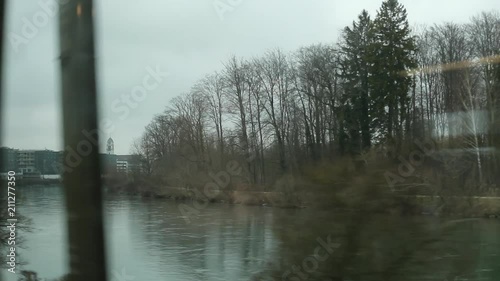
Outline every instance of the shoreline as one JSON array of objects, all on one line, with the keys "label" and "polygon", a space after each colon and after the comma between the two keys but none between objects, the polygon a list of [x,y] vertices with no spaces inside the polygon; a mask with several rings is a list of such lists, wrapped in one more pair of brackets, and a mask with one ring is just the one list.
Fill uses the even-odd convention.
[{"label": "shoreline", "polygon": [[224,190],[212,198],[205,197],[201,192],[191,189],[176,187],[157,187],[153,188],[139,187],[130,183],[125,185],[107,186],[107,193],[117,193],[140,196],[147,199],[177,201],[184,202],[196,200],[201,201],[207,201],[213,204],[230,204],[252,206],[259,206],[279,208],[298,209],[308,208],[357,211],[369,213],[373,212],[377,213],[398,214],[416,216],[454,217],[469,218],[500,218],[500,196],[462,196],[452,195],[448,196],[426,195],[392,195],[382,196],[369,201],[376,203],[372,209],[364,209],[364,204],[360,206],[344,204],[337,204],[337,200],[332,199],[336,196],[327,193],[307,192],[286,193],[273,191],[256,191]]},{"label": "shoreline", "polygon": [[[500,196],[471,196],[449,195],[444,196],[415,194],[411,195],[397,195],[389,194],[368,200],[361,205],[355,205],[345,204],[339,201],[337,195],[324,192],[303,192],[286,193],[274,191],[222,190],[213,198],[207,198],[200,192],[194,189],[175,187],[152,187],[140,186],[134,183],[118,184],[103,183],[104,194],[122,194],[136,196],[147,199],[158,200],[164,200],[180,202],[189,202],[194,200],[203,201],[213,204],[225,204],[269,207],[286,209],[323,209],[357,211],[368,213],[375,213],[396,214],[415,216],[453,217],[468,218],[500,218]],[[47,187],[61,184],[60,180],[24,180],[19,182],[19,187],[28,185],[33,186]],[[366,204],[371,204],[371,208],[365,209]]]}]

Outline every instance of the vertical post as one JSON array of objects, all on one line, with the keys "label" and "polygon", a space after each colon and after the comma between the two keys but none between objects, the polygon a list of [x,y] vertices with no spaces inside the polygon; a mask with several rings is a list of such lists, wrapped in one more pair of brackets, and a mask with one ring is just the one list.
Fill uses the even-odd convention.
[{"label": "vertical post", "polygon": [[[3,83],[1,83],[3,80],[3,73],[2,71],[3,67],[4,37],[4,21],[6,17],[5,14],[5,0],[0,0],[0,125],[2,121],[2,117],[3,117],[1,113],[3,109],[2,96]],[[2,131],[0,128],[0,140],[2,136]],[[0,168],[3,164],[4,165],[3,161],[0,161]],[[0,277],[1,279],[1,274]]]},{"label": "vertical post", "polygon": [[[2,88],[3,90],[3,71],[2,73],[3,67],[4,37],[4,23],[6,16],[6,12],[5,14],[6,7],[5,0],[0,0],[0,124],[1,124],[2,124],[3,110],[3,104],[2,100],[3,94]],[[4,162],[5,156],[0,153],[0,170],[4,170],[2,168],[4,164]],[[0,138],[1,140],[3,135],[2,129],[2,126],[0,125]],[[0,281],[4,280],[3,279],[3,273],[4,272],[0,273]],[[2,193],[0,196],[3,196],[3,191]]]},{"label": "vertical post", "polygon": [[64,184],[68,222],[68,227],[70,263],[70,281],[106,281],[105,253],[103,227],[101,185],[97,129],[96,83],[95,78],[95,58],[93,14],[93,0],[66,0],[60,1],[59,13],[60,50],[63,114],[64,141],[65,145],[64,160]]}]

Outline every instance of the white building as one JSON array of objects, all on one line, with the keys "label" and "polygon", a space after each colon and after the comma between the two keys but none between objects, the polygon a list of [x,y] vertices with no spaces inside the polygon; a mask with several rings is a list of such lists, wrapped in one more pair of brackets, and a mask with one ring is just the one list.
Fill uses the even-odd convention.
[{"label": "white building", "polygon": [[129,164],[127,160],[117,159],[116,164],[116,168],[118,173],[128,173],[129,171]]},{"label": "white building", "polygon": [[21,173],[31,173],[35,171],[35,151],[33,150],[19,150],[18,153],[18,167]]}]

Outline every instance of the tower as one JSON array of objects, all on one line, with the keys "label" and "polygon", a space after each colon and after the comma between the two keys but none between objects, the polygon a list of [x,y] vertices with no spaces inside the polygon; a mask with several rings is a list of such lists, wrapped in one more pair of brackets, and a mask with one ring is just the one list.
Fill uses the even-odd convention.
[{"label": "tower", "polygon": [[112,138],[111,137],[107,140],[107,144],[106,149],[107,154],[114,154],[114,142]]}]

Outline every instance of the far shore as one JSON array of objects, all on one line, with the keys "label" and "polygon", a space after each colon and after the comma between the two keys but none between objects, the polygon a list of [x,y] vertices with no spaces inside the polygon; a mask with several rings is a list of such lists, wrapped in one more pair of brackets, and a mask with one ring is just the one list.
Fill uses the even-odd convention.
[{"label": "far shore", "polygon": [[[106,194],[122,194],[141,197],[152,200],[169,200],[183,202],[195,200],[221,204],[231,204],[283,208],[312,208],[342,210],[408,215],[445,216],[468,218],[500,218],[500,197],[495,194],[489,195],[462,196],[458,195],[446,195],[440,196],[436,195],[416,194],[411,195],[388,193],[369,200],[361,206],[370,205],[370,209],[361,210],[357,207],[344,203],[336,197],[339,195],[326,192],[300,191],[292,192],[237,190],[220,190],[216,195],[209,198],[200,190],[192,188],[160,186],[153,187],[146,185],[141,185],[130,182],[129,183],[115,184],[104,183],[104,189]],[[60,180],[56,179],[33,180],[24,179],[17,181],[17,186],[46,186],[61,185]]]},{"label": "far shore", "polygon": [[[356,210],[351,206],[339,204],[332,194],[324,193],[301,191],[290,193],[271,191],[229,190],[222,190],[210,198],[206,197],[201,191],[190,188],[164,186],[152,188],[130,184],[107,186],[106,190],[110,193],[119,193],[139,196],[146,198],[162,200],[189,201],[195,200],[216,203],[285,208],[310,208]],[[380,205],[372,211],[383,213],[411,215],[429,215],[433,216],[474,217],[500,218],[500,196],[451,196],[423,195],[397,195],[391,194],[384,198],[377,198],[372,201],[380,201]]]}]

